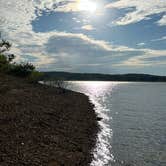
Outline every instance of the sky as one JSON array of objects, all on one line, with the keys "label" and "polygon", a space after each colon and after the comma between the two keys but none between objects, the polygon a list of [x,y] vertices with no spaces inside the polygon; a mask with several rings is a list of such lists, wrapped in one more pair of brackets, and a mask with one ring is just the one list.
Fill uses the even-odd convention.
[{"label": "sky", "polygon": [[41,71],[59,71],[76,72],[117,74],[122,73],[142,73],[162,75],[166,75],[166,0],[7,0],[0,0],[0,30],[3,38],[9,40],[12,44],[12,49],[9,51],[16,55],[16,62],[31,62]]}]

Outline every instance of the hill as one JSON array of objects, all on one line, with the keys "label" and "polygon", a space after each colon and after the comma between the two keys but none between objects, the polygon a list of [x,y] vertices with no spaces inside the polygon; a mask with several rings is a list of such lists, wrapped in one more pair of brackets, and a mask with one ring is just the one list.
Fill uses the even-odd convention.
[{"label": "hill", "polygon": [[73,80],[84,81],[124,81],[147,82],[166,82],[166,76],[161,76],[145,74],[134,74],[136,73],[130,74],[107,74],[89,73],[77,73],[61,72],[57,72],[53,71],[55,72],[44,72],[43,79],[48,80],[57,79],[61,79],[73,81]]}]

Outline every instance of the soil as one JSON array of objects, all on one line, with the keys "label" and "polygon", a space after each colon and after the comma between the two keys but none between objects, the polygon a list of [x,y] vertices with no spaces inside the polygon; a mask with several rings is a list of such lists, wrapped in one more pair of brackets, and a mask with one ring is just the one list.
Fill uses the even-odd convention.
[{"label": "soil", "polygon": [[93,158],[92,151],[95,146],[96,140],[96,136],[98,131],[97,116],[94,110],[94,106],[89,101],[88,97],[83,94],[67,90],[63,91],[63,90],[38,84],[31,84],[22,79],[0,74],[0,166],[88,166]]}]

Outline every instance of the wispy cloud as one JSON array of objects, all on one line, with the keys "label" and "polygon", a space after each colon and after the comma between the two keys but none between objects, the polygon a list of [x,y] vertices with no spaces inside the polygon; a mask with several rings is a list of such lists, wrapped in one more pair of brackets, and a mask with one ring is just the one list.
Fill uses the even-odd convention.
[{"label": "wispy cloud", "polygon": [[114,65],[119,66],[129,66],[127,67],[131,66],[140,67],[153,66],[164,65],[165,67],[166,63],[166,59],[165,60],[161,60],[162,58],[166,58],[166,54],[166,50],[161,50],[145,49],[141,49],[144,53],[144,54],[136,56],[131,57],[121,63],[117,64]]},{"label": "wispy cloud", "polygon": [[163,37],[151,40],[153,42],[159,41],[163,41],[166,40],[166,36],[163,36]]},{"label": "wispy cloud", "polygon": [[[151,15],[163,13],[165,13],[166,9],[166,1],[164,0],[127,0],[120,0],[113,2],[106,5],[106,8],[126,9],[131,9],[133,10],[128,10],[128,12],[123,16],[114,22],[118,25],[125,25],[138,22],[142,20],[149,19],[151,18]],[[165,15],[158,21],[158,25],[163,26],[165,26],[166,24],[166,15]]]},{"label": "wispy cloud", "polygon": [[164,26],[166,25],[166,15],[164,15],[157,23],[159,24],[157,25]]},{"label": "wispy cloud", "polygon": [[89,31],[91,31],[95,29],[92,25],[85,25],[81,27],[83,29]]},{"label": "wispy cloud", "polygon": [[144,46],[146,44],[143,42],[139,43],[138,42],[137,46]]},{"label": "wispy cloud", "polygon": [[[57,1],[53,0],[46,1],[12,0],[9,3],[5,0],[0,0],[0,9],[1,13],[0,18],[0,29],[7,38],[13,43],[13,47],[11,51],[17,55],[17,61],[24,61],[28,60],[36,64],[40,69],[55,70],[85,71],[104,72],[111,72],[113,68],[118,69],[120,65],[123,66],[132,66],[133,68],[138,67],[142,67],[159,63],[166,64],[165,60],[156,62],[151,59],[147,60],[149,58],[156,57],[160,58],[166,55],[166,50],[137,49],[120,45],[113,45],[108,42],[101,40],[97,40],[93,38],[83,34],[76,34],[64,32],[53,31],[45,33],[38,33],[34,32],[31,22],[36,19],[42,10],[61,10],[65,8],[66,12],[68,10],[70,5],[74,5],[75,1],[63,1],[59,0],[59,9],[55,5]],[[90,29],[94,28],[89,25],[83,28]],[[148,15],[142,15],[142,19],[146,17]],[[135,0],[133,0],[131,7],[134,5]],[[115,2],[114,4],[115,8],[117,5]],[[122,0],[117,2],[118,3],[122,2]],[[127,2],[126,7],[129,1],[125,1]],[[148,5],[144,2],[145,6]],[[153,4],[155,2],[152,0]]]}]

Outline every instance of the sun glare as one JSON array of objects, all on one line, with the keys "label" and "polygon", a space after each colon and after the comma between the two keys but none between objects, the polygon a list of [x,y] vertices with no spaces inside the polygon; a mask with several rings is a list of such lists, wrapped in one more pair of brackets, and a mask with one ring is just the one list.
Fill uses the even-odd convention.
[{"label": "sun glare", "polygon": [[94,13],[97,9],[97,3],[96,3],[91,0],[79,0],[78,5],[78,9],[81,11],[87,11],[91,13]]}]

